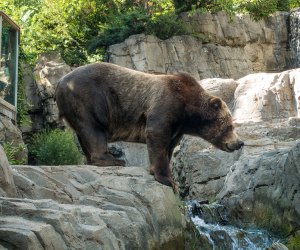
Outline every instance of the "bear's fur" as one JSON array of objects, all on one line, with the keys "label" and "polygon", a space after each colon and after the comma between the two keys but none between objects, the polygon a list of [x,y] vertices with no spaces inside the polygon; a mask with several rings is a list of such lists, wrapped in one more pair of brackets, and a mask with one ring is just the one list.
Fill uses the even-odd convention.
[{"label": "bear's fur", "polygon": [[242,147],[244,143],[235,135],[231,114],[226,104],[219,98],[211,95],[204,90],[195,79],[186,74],[164,75],[154,75],[129,69],[108,63],[97,63],[79,67],[65,76],[59,81],[56,91],[56,99],[60,114],[76,132],[81,146],[89,164],[103,166],[124,165],[123,161],[118,160],[108,153],[107,143],[120,140],[147,143],[150,163],[150,173],[154,175],[156,180],[165,185],[174,186],[169,166],[171,156],[174,148],[184,134],[199,136],[208,141],[221,150],[232,152]]}]

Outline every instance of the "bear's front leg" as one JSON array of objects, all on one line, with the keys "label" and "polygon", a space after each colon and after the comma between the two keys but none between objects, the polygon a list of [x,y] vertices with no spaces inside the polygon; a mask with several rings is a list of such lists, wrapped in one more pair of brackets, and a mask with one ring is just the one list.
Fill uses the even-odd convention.
[{"label": "bear's front leg", "polygon": [[175,183],[172,178],[170,167],[170,160],[168,155],[169,151],[170,137],[170,131],[164,130],[160,128],[156,129],[152,128],[146,130],[146,140],[148,151],[150,163],[150,174],[154,175],[155,179],[159,182],[165,185],[175,188]]}]

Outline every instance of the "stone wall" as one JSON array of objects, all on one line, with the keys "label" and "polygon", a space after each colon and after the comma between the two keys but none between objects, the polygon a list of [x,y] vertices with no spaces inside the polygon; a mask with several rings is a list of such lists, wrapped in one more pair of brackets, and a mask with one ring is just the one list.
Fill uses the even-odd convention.
[{"label": "stone wall", "polygon": [[270,17],[257,22],[253,21],[248,15],[237,15],[230,19],[223,11],[216,14],[203,13],[190,16],[186,14],[182,14],[182,19],[186,22],[192,31],[193,36],[178,36],[165,40],[161,40],[154,36],[141,34],[131,36],[122,43],[110,46],[108,50],[108,54],[109,62],[146,72],[159,73],[186,72],[192,75],[197,79],[212,78],[212,77],[231,78],[236,79],[254,72],[278,72],[288,68],[290,61],[290,52],[288,48],[288,13],[279,12]]}]

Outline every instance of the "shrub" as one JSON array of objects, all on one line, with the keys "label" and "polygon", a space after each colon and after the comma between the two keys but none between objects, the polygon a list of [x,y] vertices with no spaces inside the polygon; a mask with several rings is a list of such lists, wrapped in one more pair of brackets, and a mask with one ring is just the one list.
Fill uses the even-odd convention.
[{"label": "shrub", "polygon": [[31,140],[29,147],[29,152],[34,159],[37,165],[68,165],[79,164],[83,163],[83,157],[74,141],[74,137],[72,132],[68,130],[64,131],[59,129],[52,130],[46,130],[34,135]]},{"label": "shrub", "polygon": [[91,41],[88,46],[88,52],[94,52],[98,48],[103,46],[106,47],[112,44],[119,43],[128,37],[133,34],[137,34],[145,32],[145,25],[149,19],[149,17],[143,10],[137,9],[138,10],[133,10],[127,13],[121,13],[118,15],[114,16],[109,24],[107,24],[100,28],[101,32],[99,32],[98,36],[94,37]]},{"label": "shrub", "polygon": [[181,35],[190,33],[187,27],[177,16],[174,11],[172,11],[156,14],[151,15],[146,13],[144,9],[133,9],[131,11],[114,16],[110,23],[106,27],[102,27],[102,32],[100,32],[98,36],[91,40],[88,46],[88,51],[91,53],[95,52],[98,48],[103,46],[106,47],[110,45],[122,42],[131,35],[143,33],[156,35],[159,39],[167,39],[175,35]]},{"label": "shrub", "polygon": [[26,164],[27,160],[26,157],[22,156],[22,152],[27,149],[26,148],[25,144],[14,145],[14,143],[12,142],[7,142],[3,144],[3,148],[6,155],[8,159],[10,165],[22,165]]},{"label": "shrub", "polygon": [[264,17],[268,16],[273,13],[276,12],[277,8],[278,0],[249,0],[245,1],[243,0],[239,0],[235,2],[237,2],[238,10],[242,12],[248,13],[252,16],[254,20],[258,20]]},{"label": "shrub", "polygon": [[147,24],[146,29],[146,33],[148,34],[152,34],[158,37],[159,38],[164,40],[176,35],[183,35],[191,33],[191,32],[187,27],[184,22],[179,19],[177,15],[173,12],[169,12],[162,15],[154,16],[151,18]]},{"label": "shrub", "polygon": [[287,245],[288,249],[293,250],[299,250],[300,248],[300,231],[298,231],[293,234],[295,235],[291,235],[288,239]]}]

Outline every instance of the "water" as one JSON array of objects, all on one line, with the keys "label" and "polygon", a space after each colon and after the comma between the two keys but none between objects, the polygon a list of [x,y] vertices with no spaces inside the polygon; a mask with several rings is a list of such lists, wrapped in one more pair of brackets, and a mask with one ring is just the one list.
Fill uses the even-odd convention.
[{"label": "water", "polygon": [[273,237],[265,230],[250,228],[238,227],[231,225],[229,225],[226,216],[222,213],[223,207],[217,204],[211,205],[200,205],[194,201],[188,201],[187,206],[188,214],[194,224],[198,230],[202,239],[201,242],[204,242],[205,247],[202,249],[225,250],[264,250],[278,240]]},{"label": "water", "polygon": [[292,58],[291,66],[292,68],[296,68],[300,67],[300,9],[297,9],[290,13],[290,32],[289,36],[291,53],[291,60]]}]

